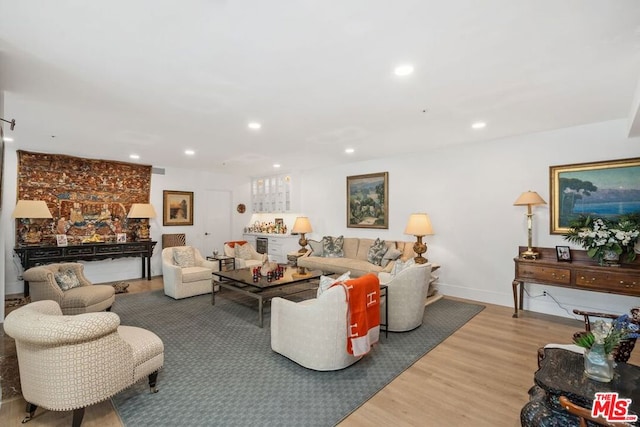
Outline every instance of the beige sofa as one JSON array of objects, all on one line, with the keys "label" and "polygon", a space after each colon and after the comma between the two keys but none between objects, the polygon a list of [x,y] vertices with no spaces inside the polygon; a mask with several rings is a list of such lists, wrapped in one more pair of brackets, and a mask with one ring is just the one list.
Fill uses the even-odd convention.
[{"label": "beige sofa", "polygon": [[[350,271],[352,277],[359,277],[369,273],[390,272],[395,261],[390,262],[384,267],[367,262],[367,257],[369,250],[375,241],[375,239],[361,238],[351,238],[345,237],[343,245],[344,257],[322,257],[315,255],[310,251],[298,258],[297,265],[312,270],[320,270],[340,274]],[[400,259],[405,261],[416,256],[413,250],[413,246],[415,242],[395,241],[385,241],[386,247],[398,249],[402,253]]]}]

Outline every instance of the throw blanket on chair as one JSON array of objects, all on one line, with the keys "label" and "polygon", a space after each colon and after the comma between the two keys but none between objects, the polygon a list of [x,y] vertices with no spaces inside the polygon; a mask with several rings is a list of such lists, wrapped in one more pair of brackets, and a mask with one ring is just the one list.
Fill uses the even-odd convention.
[{"label": "throw blanket on chair", "polygon": [[369,352],[372,345],[379,341],[380,321],[380,290],[378,277],[371,273],[358,278],[349,280],[344,283],[336,283],[344,288],[347,296],[348,308],[347,318],[348,324],[347,349],[348,353],[357,356],[363,355]]}]

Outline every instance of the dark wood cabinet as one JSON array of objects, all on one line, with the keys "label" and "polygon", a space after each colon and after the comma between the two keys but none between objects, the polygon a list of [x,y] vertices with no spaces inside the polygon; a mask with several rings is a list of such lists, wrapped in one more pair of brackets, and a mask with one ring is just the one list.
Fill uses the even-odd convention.
[{"label": "dark wood cabinet", "polygon": [[[515,258],[515,277],[512,283],[514,302],[514,317],[518,317],[518,309],[523,310],[524,283],[534,283],[582,290],[617,294],[631,296],[640,296],[640,256],[631,263],[623,263],[619,266],[601,266],[594,260],[588,257],[585,250],[571,250],[572,262],[561,262],[557,260],[555,248],[533,248],[539,255],[538,259],[533,260],[529,259]],[[519,254],[528,248],[519,247]]]},{"label": "dark wood cabinet", "polygon": [[[24,246],[16,247],[14,251],[20,259],[22,265],[25,270],[35,266],[40,265],[61,262],[73,262],[81,260],[88,261],[94,261],[112,258],[137,257],[141,257],[142,273],[141,278],[147,277],[151,281],[151,259],[154,248],[157,242],[153,241],[141,241],[139,242],[115,243],[92,243],[59,247],[41,246]],[[24,281],[24,295],[29,296],[28,282]]]}]

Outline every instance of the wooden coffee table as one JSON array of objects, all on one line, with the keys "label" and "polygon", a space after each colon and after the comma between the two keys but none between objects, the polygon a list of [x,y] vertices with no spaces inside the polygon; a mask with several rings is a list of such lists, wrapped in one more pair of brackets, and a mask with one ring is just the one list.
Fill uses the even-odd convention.
[{"label": "wooden coffee table", "polygon": [[[305,275],[299,275],[296,267],[286,267],[283,277],[277,280],[268,281],[266,277],[260,276],[257,282],[253,282],[252,268],[245,268],[227,271],[216,271],[212,272],[222,280],[214,283],[221,287],[250,297],[258,300],[258,326],[263,328],[263,310],[265,303],[269,302],[271,298],[283,295],[273,291],[291,287],[295,285],[308,282],[315,279],[319,279],[323,275],[327,276],[334,274],[329,272],[324,272],[320,270],[314,270],[309,272]],[[301,292],[307,291],[313,288],[308,288],[299,291],[286,293],[286,295],[292,295]],[[215,305],[215,292],[212,292],[212,305]]]}]

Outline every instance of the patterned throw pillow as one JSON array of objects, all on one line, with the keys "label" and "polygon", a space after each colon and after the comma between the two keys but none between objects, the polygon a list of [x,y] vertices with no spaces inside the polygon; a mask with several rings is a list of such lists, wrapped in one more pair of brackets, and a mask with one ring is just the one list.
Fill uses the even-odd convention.
[{"label": "patterned throw pillow", "polygon": [[54,273],[54,277],[58,286],[64,291],[77,287],[81,286],[78,278],[73,270],[68,270],[64,271],[59,271]]},{"label": "patterned throw pillow", "polygon": [[394,261],[398,259],[402,254],[403,253],[399,250],[395,248],[389,248],[384,255],[382,259],[380,264],[382,267],[386,267],[390,261]]},{"label": "patterned throw pillow", "polygon": [[253,254],[251,250],[249,244],[236,244],[235,247],[235,254],[237,258],[242,258],[240,259],[248,260],[252,259]]},{"label": "patterned throw pillow", "polygon": [[375,242],[370,248],[367,255],[367,259],[369,263],[376,265],[381,265],[381,262],[388,248],[387,247],[384,240],[380,240],[379,238],[376,238]]},{"label": "patterned throw pillow", "polygon": [[324,256],[323,247],[323,241],[308,240],[308,243],[311,248],[313,257],[314,256],[322,257]]},{"label": "patterned throw pillow", "polygon": [[195,257],[194,253],[193,248],[189,247],[174,247],[173,252],[174,261],[176,265],[183,268],[190,267],[195,267]]},{"label": "patterned throw pillow", "polygon": [[342,236],[337,237],[325,236],[323,239],[323,252],[325,257],[344,257],[343,245],[344,243],[344,237]]},{"label": "patterned throw pillow", "polygon": [[350,279],[350,270],[335,279],[327,276],[321,276],[319,280],[319,284],[317,292],[317,299],[325,291],[329,288],[336,283],[343,282]]},{"label": "patterned throw pillow", "polygon": [[415,265],[415,262],[413,258],[410,259],[404,262],[400,260],[396,261],[391,272],[391,275],[394,276],[406,269],[411,267],[411,266]]}]

